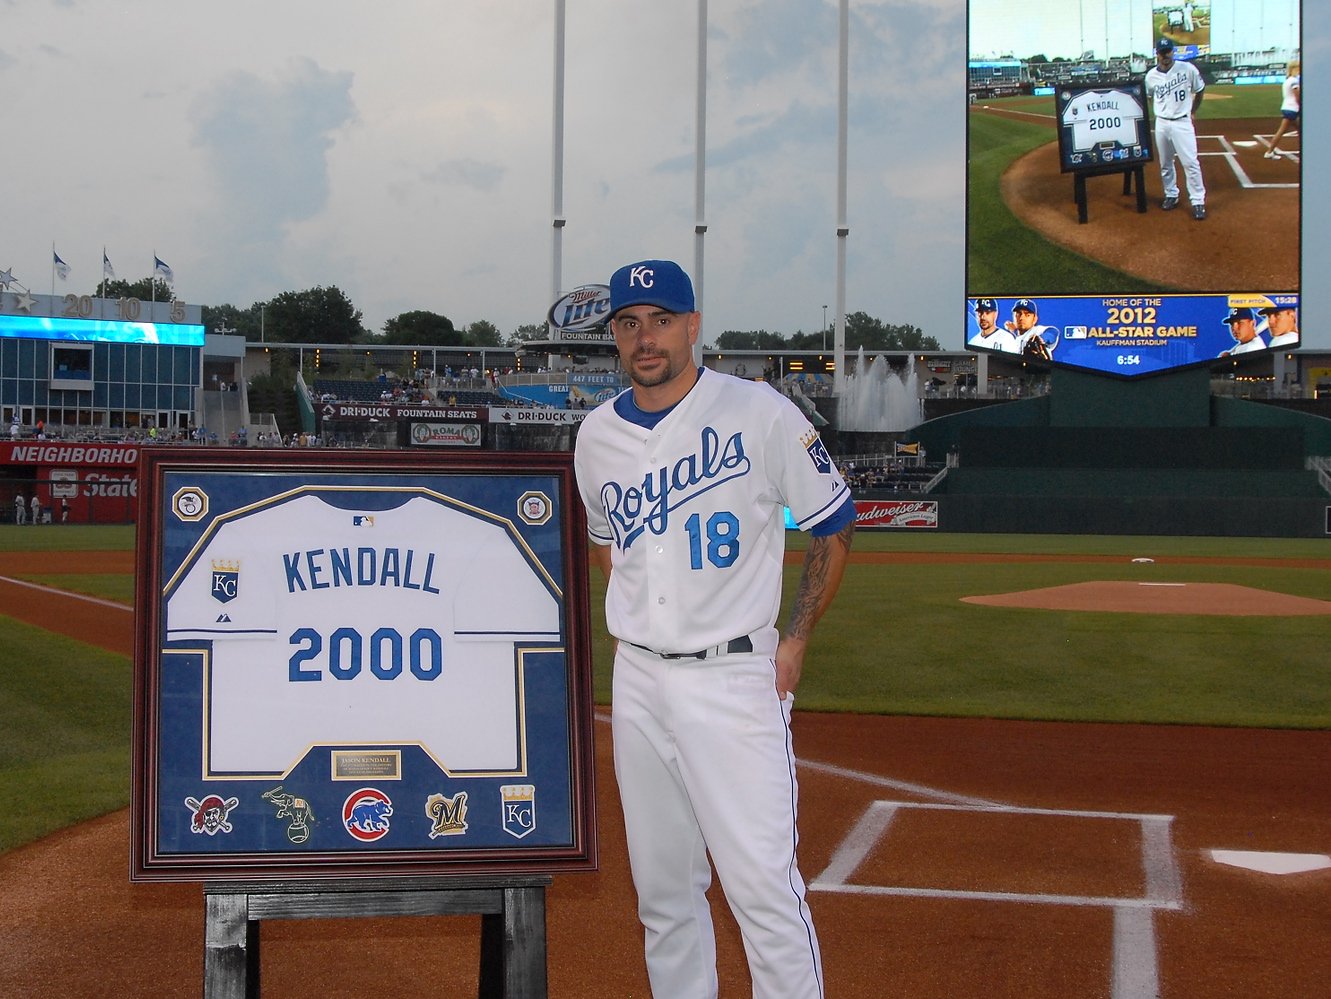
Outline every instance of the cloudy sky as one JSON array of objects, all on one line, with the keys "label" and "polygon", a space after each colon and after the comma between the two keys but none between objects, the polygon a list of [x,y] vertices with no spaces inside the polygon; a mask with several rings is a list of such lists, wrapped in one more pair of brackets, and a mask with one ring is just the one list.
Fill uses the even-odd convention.
[{"label": "cloudy sky", "polygon": [[[5,110],[0,264],[36,293],[94,291],[104,248],[119,278],[146,278],[155,254],[174,268],[177,295],[190,303],[248,305],[288,290],[337,285],[375,329],[404,310],[441,312],[459,326],[485,318],[505,332],[542,319],[553,298],[552,212],[554,0],[242,0],[206,5],[164,0],[0,0],[0,92]],[[709,0],[704,340],[726,329],[813,330],[836,314],[837,0]],[[962,345],[958,303],[963,297],[966,11],[964,0],[852,0],[846,309],[919,326],[948,348]],[[694,262],[694,146],[697,3],[687,0],[567,0],[562,287],[606,280],[616,265],[648,255]],[[1331,10],[1307,3],[1303,40],[1314,87],[1331,44]],[[1306,295],[1303,325],[1308,345],[1331,345],[1331,291]],[[1325,102],[1309,123],[1305,177],[1329,161]],[[1331,253],[1310,227],[1305,233],[1305,274],[1327,273]],[[1328,217],[1325,189],[1306,190],[1305,216]],[[72,269],[67,282],[52,281],[51,246]]]}]

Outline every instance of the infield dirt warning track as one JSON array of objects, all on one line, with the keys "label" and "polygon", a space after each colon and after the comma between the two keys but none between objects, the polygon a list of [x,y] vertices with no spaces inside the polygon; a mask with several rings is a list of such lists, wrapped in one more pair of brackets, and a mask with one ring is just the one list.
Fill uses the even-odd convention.
[{"label": "infield dirt warning track", "polygon": [[[1331,848],[1331,732],[853,716],[799,712],[794,727],[801,763],[802,865],[822,940],[828,997],[1025,997],[1031,999],[1321,995],[1331,970],[1324,934],[1331,923],[1331,869],[1314,866]],[[202,982],[203,900],[201,885],[130,885],[128,816],[123,810],[0,856],[0,994],[33,997],[128,995],[198,996]],[[402,917],[264,923],[262,985],[267,996],[463,996],[476,994],[479,917]],[[648,994],[610,759],[608,713],[598,713],[596,757],[600,871],[558,877],[546,896],[551,997],[642,997]],[[7,615],[126,654],[133,644],[130,609],[21,583],[9,558],[0,558],[0,605]],[[741,940],[714,886],[723,997],[749,995]],[[1299,873],[1271,874],[1252,869],[1258,859],[1304,857]]]}]

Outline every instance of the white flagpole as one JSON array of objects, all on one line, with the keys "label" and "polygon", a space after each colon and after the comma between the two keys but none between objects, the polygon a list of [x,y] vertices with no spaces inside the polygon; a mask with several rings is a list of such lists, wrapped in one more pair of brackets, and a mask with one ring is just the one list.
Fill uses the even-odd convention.
[{"label": "white flagpole", "polygon": [[[156,274],[156,267],[157,257],[154,248],[153,255],[154,262],[150,271],[150,278],[151,300],[154,307],[152,312],[155,313],[155,296]],[[155,315],[152,316],[155,322]]]}]

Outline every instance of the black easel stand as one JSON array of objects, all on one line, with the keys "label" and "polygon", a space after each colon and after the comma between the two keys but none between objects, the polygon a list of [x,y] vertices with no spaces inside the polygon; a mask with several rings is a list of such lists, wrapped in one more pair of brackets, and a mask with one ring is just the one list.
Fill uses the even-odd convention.
[{"label": "black easel stand", "polygon": [[478,999],[545,999],[547,992],[545,890],[552,880],[551,876],[423,879],[357,879],[318,881],[205,883],[206,917],[204,971],[204,999],[259,999],[260,922],[265,919],[327,918],[367,916],[482,914]]},{"label": "black easel stand", "polygon": [[1087,169],[1078,171],[1074,177],[1074,196],[1077,207],[1079,224],[1085,224],[1088,220],[1086,181],[1087,176],[1098,176],[1119,173],[1123,173],[1123,196],[1132,194],[1133,178],[1136,180],[1137,206],[1138,213],[1145,213],[1147,209],[1142,163],[1130,166],[1122,166]]}]

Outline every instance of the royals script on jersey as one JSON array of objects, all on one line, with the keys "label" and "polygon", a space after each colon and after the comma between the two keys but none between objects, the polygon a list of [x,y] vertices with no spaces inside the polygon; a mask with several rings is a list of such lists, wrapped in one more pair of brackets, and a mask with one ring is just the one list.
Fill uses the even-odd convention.
[{"label": "royals script on jersey", "polygon": [[1192,111],[1193,95],[1204,90],[1204,82],[1198,69],[1191,62],[1175,61],[1168,72],[1161,71],[1157,65],[1146,73],[1145,83],[1152,100],[1153,111],[1156,118],[1168,120],[1186,117]]},{"label": "royals script on jersey", "polygon": [[620,415],[612,401],[590,413],[579,432],[575,457],[578,485],[588,512],[589,535],[594,543],[613,546],[611,580],[607,595],[607,624],[612,635],[659,652],[686,653],[774,627],[780,599],[784,542],[784,507],[789,506],[798,526],[805,531],[834,513],[850,494],[819,437],[795,405],[768,386],[703,369],[691,392],[651,430]]},{"label": "royals script on jersey", "polygon": [[411,495],[389,510],[350,510],[315,494],[276,498],[231,515],[201,543],[166,589],[165,653],[197,649],[204,655],[205,776],[264,776],[285,773],[314,745],[419,744],[451,775],[520,773],[524,764],[523,649],[559,646],[561,597],[530,552],[501,522],[435,494]]}]

